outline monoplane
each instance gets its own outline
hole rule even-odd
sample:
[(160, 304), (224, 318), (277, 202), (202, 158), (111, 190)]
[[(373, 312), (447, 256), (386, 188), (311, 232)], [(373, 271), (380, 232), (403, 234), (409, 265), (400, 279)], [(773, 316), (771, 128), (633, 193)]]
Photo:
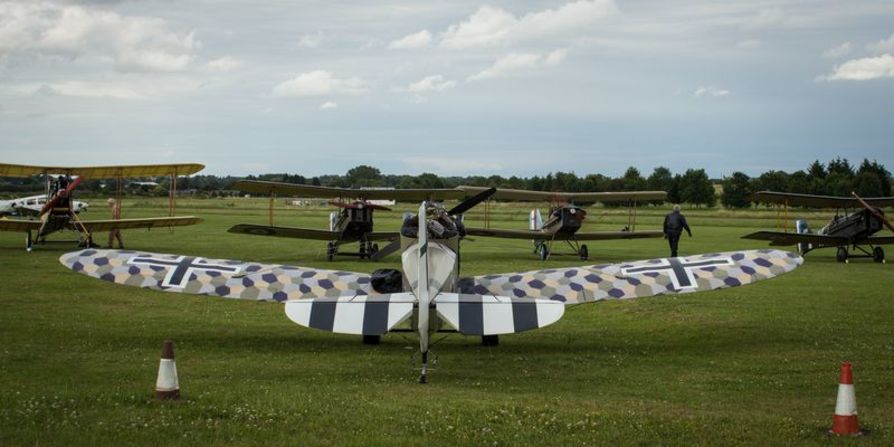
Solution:
[(461, 277), (458, 220), (439, 204), (423, 201), (414, 217), (405, 220), (401, 232), (401, 269), (379, 269), (370, 274), (342, 271), (134, 251), (88, 249), (63, 255), (59, 262), (75, 271), (110, 282), (164, 291), (284, 303), (286, 316), (299, 325), (325, 331), (377, 339), (388, 332), (411, 331), (417, 334), (421, 367), (419, 382), (427, 383), (431, 337), (438, 332), (457, 333), (470, 336), (493, 337), (545, 327), (562, 318), (566, 306), (656, 295), (672, 295), (745, 285), (789, 272), (802, 264), (802, 258), (794, 253), (772, 249), (739, 251), (613, 264)]
[[(880, 245), (894, 244), (894, 236), (874, 236), (884, 228), (894, 231), (894, 227), (885, 216), (881, 208), (894, 206), (894, 197), (862, 198), (855, 193), (850, 197), (843, 197), (762, 191), (753, 194), (752, 200), (759, 203), (769, 203), (777, 206), (776, 231), (759, 231), (743, 236), (743, 238), (770, 241), (770, 246), (784, 246), (797, 245), (799, 253), (803, 255), (813, 250), (823, 248), (836, 248), (836, 261), (845, 263), (851, 258), (870, 258), (879, 263), (885, 262), (885, 253)], [(790, 206), (832, 209), (837, 210), (829, 223), (814, 233), (804, 219), (797, 219), (792, 230), (790, 224)]]
[[(666, 200), (666, 192), (662, 191), (588, 192), (556, 192), (503, 189), (498, 188), (492, 199), (530, 202), (541, 201), (549, 203), (548, 218), (544, 221), (539, 209), (532, 209), (529, 214), (529, 230), (466, 227), (467, 235), (488, 237), (533, 240), (534, 252), (543, 260), (560, 253), (553, 253), (553, 244), (557, 241), (565, 241), (580, 260), (588, 260), (589, 252), (587, 245), (579, 242), (585, 241), (650, 238), (658, 238), (663, 236), (663, 232), (659, 230), (636, 231), (636, 209), (638, 203)], [(623, 229), (616, 231), (580, 231), (588, 212), (579, 204), (596, 202), (607, 203), (623, 202), (628, 204), (628, 223)], [(480, 188), (465, 186), (458, 187), (469, 192), (477, 192)]]
[[(192, 216), (175, 216), (177, 176), (190, 175), (204, 168), (202, 164), (170, 164), (73, 167), (16, 165), (12, 164), (0, 164), (0, 177), (29, 177), (41, 174), (45, 178), (46, 190), (43, 200), (34, 202), (33, 206), (15, 206), (16, 210), (32, 218), (0, 219), (0, 231), (16, 231), (26, 233), (26, 250), (31, 251), (35, 245), (48, 243), (47, 236), (57, 231), (70, 230), (78, 234), (77, 243), (82, 246), (93, 246), (93, 233), (121, 229), (171, 227), (197, 224), (202, 220)], [(169, 191), (169, 217), (93, 220), (83, 220), (78, 216), (83, 204), (74, 200), (75, 188), (86, 179), (117, 179), (115, 194), (119, 200), (122, 194), (124, 178), (170, 176), (172, 185)]]
[[(372, 202), (378, 200), (390, 200), (418, 202), (423, 200), (432, 201), (457, 200), (467, 198), (470, 194), (460, 189), (365, 189), (328, 187), (290, 183), (244, 180), (233, 184), (233, 189), (270, 196), (270, 202), (267, 225), (251, 224), (239, 224), (230, 228), (228, 232), (257, 235), (328, 241), (326, 255), (328, 260), (333, 260), (337, 255), (358, 256), (362, 259), (377, 259), (394, 251), (398, 246), (394, 243), (381, 252), (377, 241), (396, 241), (399, 235), (398, 230), (384, 231), (375, 231), (373, 215), (375, 211), (391, 211), (388, 207)], [(274, 198), (283, 196), (330, 199), (328, 203), (340, 210), (330, 213), (329, 230), (274, 225)], [(339, 251), (342, 245), (355, 242), (359, 244), (358, 252), (353, 253)], [(452, 214), (461, 214), (461, 209), (452, 210)]]

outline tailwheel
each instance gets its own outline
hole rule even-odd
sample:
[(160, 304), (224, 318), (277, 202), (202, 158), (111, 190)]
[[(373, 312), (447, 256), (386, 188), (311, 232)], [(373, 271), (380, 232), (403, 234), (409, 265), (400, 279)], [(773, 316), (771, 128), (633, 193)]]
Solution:
[(586, 244), (582, 244), (584, 245), (581, 245), (579, 251), (579, 255), (580, 259), (586, 261), (588, 258), (588, 248)]
[(873, 252), (873, 258), (874, 262), (881, 263), (885, 263), (885, 255), (884, 251), (882, 247), (874, 247)]
[(482, 342), (482, 346), (498, 346), (499, 344), (499, 336), (497, 335), (485, 335), (481, 338)]
[(335, 243), (333, 242), (328, 242), (327, 245), (327, 260), (329, 261), (333, 261), (335, 256), (337, 252), (337, 247)]
[(848, 251), (846, 247), (838, 247), (836, 255), (836, 261), (840, 263), (847, 262), (848, 256)]
[(541, 244), (538, 251), (540, 260), (545, 261), (549, 256), (549, 249), (546, 244)]

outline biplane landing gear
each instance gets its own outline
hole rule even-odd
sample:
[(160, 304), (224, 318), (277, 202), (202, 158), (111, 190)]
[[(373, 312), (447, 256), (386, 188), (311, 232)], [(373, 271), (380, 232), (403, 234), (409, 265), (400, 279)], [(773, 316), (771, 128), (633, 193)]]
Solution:
[(549, 256), (549, 249), (546, 244), (541, 244), (538, 250), (540, 260), (545, 261)]
[(588, 248), (586, 244), (582, 244), (579, 249), (578, 253), (581, 260), (586, 261), (588, 258)]
[(885, 263), (885, 255), (884, 251), (882, 247), (874, 247), (872, 254), (873, 254), (873, 258), (874, 262), (879, 263)]
[(381, 342), (381, 336), (379, 335), (363, 335), (362, 341), (364, 345), (379, 345)]
[(370, 259), (379, 251), (379, 247), (378, 244), (374, 243), (372, 245), (371, 243), (369, 250), (368, 249)]
[(486, 346), (490, 347), (499, 345), (499, 336), (497, 335), (485, 335), (481, 337), (481, 342), (482, 346)]
[(846, 247), (838, 247), (836, 254), (836, 261), (840, 263), (842, 263), (847, 262), (848, 256), (848, 251)]
[(327, 245), (327, 260), (329, 261), (333, 261), (337, 252), (337, 245), (333, 242), (328, 242)]
[(33, 249), (33, 245), (32, 232), (29, 230), (26, 235), (26, 251), (30, 253)]

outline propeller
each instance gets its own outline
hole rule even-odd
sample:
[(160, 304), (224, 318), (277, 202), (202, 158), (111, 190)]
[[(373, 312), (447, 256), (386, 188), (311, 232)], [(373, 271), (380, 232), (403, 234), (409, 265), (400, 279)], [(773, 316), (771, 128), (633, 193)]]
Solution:
[(496, 192), (496, 188), (492, 187), (469, 198), (460, 203), (448, 211), (447, 214), (453, 216), (460, 215), (482, 202), (486, 200)]
[(883, 225), (893, 232), (894, 232), (894, 225), (892, 225), (890, 221), (886, 219), (882, 213), (877, 209), (873, 207), (867, 202), (859, 196), (854, 192), (852, 192), (852, 196), (865, 208), (870, 211), (873, 215), (883, 223)]

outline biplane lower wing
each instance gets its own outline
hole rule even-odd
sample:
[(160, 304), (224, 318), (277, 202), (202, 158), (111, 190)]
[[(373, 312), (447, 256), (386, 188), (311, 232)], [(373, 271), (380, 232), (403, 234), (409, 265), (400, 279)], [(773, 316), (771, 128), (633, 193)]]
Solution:
[(137, 218), (132, 219), (108, 220), (91, 220), (81, 221), (81, 223), (90, 233), (97, 232), (108, 231), (114, 229), (124, 230), (125, 229), (157, 228), (196, 225), (204, 221), (200, 218), (191, 216), (184, 216), (180, 217)]
[[(248, 224), (239, 224), (230, 228), (227, 232), (245, 234), (316, 240), (330, 241), (337, 240), (341, 237), (341, 233), (333, 231), (293, 227), (277, 226), (271, 226)], [(399, 237), (399, 232), (372, 232), (367, 234), (368, 240), (384, 240), (393, 239)]]
[(758, 231), (741, 237), (747, 239), (769, 241), (771, 246), (788, 246), (800, 243), (804, 243), (822, 246), (837, 246), (849, 244), (848, 238), (837, 237), (815, 234), (809, 234), (788, 232)]
[(870, 237), (868, 240), (869, 243), (873, 245), (887, 245), (894, 244), (894, 236), (886, 236), (882, 237)]
[[(96, 232), (108, 231), (114, 229), (128, 229), (153, 228), (194, 225), (202, 222), (202, 218), (187, 216), (182, 217), (141, 218), (131, 219), (109, 220), (87, 220), (79, 222), (91, 233)], [(12, 231), (19, 232), (36, 231), (41, 228), (42, 221), (34, 219), (0, 219), (0, 231)], [(72, 221), (69, 228), (79, 228), (79, 225)]]
[[(472, 236), (491, 237), (513, 239), (538, 240), (551, 240), (556, 239), (563, 240), (569, 238), (563, 237), (558, 237), (550, 232), (538, 230), (491, 229), (473, 228), (466, 228), (466, 234)], [(628, 239), (649, 238), (662, 237), (663, 232), (657, 231), (615, 231), (593, 232), (579, 232), (574, 234), (573, 239), (578, 240), (605, 240)]]

